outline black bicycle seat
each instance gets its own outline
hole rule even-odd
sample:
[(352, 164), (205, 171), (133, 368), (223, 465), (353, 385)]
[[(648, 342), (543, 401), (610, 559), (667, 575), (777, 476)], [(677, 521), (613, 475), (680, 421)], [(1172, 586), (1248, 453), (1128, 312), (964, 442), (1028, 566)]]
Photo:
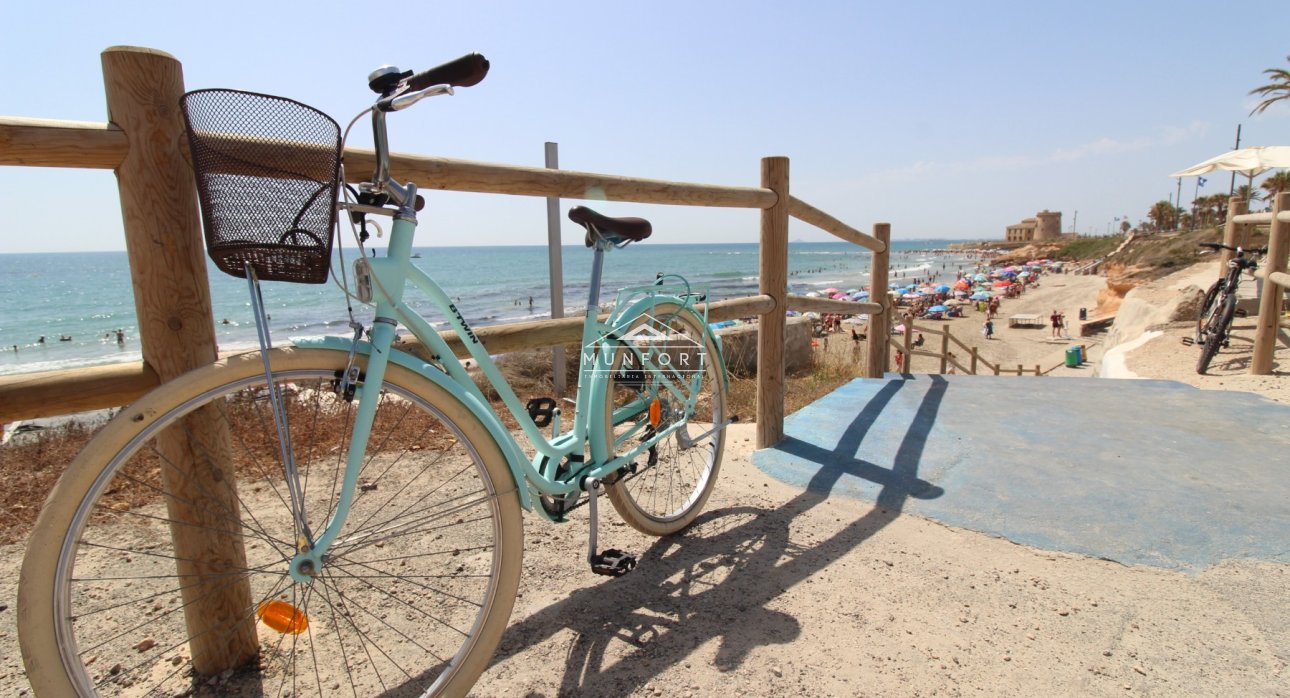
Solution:
[(584, 206), (576, 206), (570, 210), (568, 216), (570, 220), (587, 228), (586, 247), (593, 247), (596, 237), (603, 237), (616, 244), (624, 240), (636, 242), (643, 241), (651, 235), (652, 227), (649, 221), (636, 217), (621, 217), (617, 218), (606, 216)]

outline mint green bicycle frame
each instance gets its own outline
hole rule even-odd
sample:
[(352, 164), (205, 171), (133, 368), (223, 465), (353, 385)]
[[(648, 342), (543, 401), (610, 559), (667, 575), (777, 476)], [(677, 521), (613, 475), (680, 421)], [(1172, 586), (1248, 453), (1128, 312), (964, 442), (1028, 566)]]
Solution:
[[(309, 550), (300, 550), (290, 569), (303, 582), (309, 575), (300, 569), (303, 560), (316, 568), (343, 527), (355, 491), (387, 366), (392, 360), (446, 389), (478, 418), (506, 456), (522, 506), (532, 511), (534, 495), (563, 495), (580, 491), (582, 476), (602, 478), (619, 470), (645, 451), (688, 423), (681, 419), (613, 458), (614, 448), (639, 435), (640, 429), (615, 439), (604, 418), (611, 367), (589, 368), (584, 356), (580, 366), (574, 419), (571, 430), (559, 434), (559, 418), (553, 421), (557, 435), (549, 440), (536, 426), (482, 344), (440, 285), (410, 262), (416, 221), (395, 217), (386, 258), (367, 258), (372, 269), (376, 319), (368, 342), (360, 342), (359, 353), (367, 355), (366, 371), (355, 394), (359, 401), (343, 483), (335, 513)], [(634, 295), (621, 294), (606, 324), (598, 321), (598, 308), (587, 307), (582, 334), (582, 352), (596, 347), (594, 367), (600, 367), (601, 356), (611, 360), (617, 348), (626, 347), (634, 351), (640, 364), (692, 415), (703, 372), (702, 366), (681, 385), (629, 343), (616, 341), (615, 331), (628, 328), (639, 317), (660, 304), (675, 304), (702, 329), (705, 345), (710, 337), (719, 355), (702, 357), (720, 367), (720, 390), (725, 390), (726, 377), (718, 338), (707, 328), (706, 317), (693, 308), (694, 293), (679, 296), (652, 293), (657, 286), (626, 289)], [(408, 281), (424, 293), (443, 313), (538, 452), (530, 460), (438, 332), (402, 299)], [(438, 366), (391, 348), (396, 337), (396, 319), (427, 347)], [(556, 479), (557, 468), (567, 455), (584, 455), (584, 445), (589, 445), (591, 462), (574, 477)], [(295, 340), (295, 345), (350, 351), (352, 340), (339, 337)], [(612, 421), (615, 425), (644, 411), (651, 395), (616, 410)]]

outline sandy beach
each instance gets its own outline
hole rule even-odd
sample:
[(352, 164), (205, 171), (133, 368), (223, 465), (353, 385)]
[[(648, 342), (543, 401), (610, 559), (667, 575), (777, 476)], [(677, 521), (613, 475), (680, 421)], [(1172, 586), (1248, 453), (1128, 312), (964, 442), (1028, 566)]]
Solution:
[[(782, 484), (751, 465), (754, 424), (732, 425), (719, 483), (700, 522), (678, 536), (658, 540), (637, 534), (610, 512), (600, 533), (603, 544), (636, 552), (642, 561), (636, 571), (620, 579), (597, 577), (585, 566), (586, 508), (577, 511), (570, 526), (555, 526), (528, 516), (522, 590), (500, 650), (473, 693), (480, 696), (937, 695), (1197, 695), (1290, 695), (1290, 605), (1286, 604), (1290, 566), (1260, 561), (1231, 561), (1190, 573), (1037, 549), (882, 508), (871, 502), (819, 494)], [(1052, 339), (1050, 328), (1008, 328), (1011, 314), (1094, 311), (1105, 278), (1052, 275), (1018, 299), (1004, 300), (993, 341), (980, 335), (981, 314), (942, 323), (993, 362), (1049, 367), (1060, 362), (1073, 339)], [(1187, 329), (1175, 322), (1126, 354), (1124, 366), (1141, 377), (1181, 379), (1204, 388), (1253, 390), (1284, 401), (1283, 377), (1243, 377), (1238, 369), (1245, 341), (1225, 352), (1211, 377), (1194, 375), (1195, 350), (1169, 339)], [(0, 580), (0, 692), (22, 696), (28, 689), (17, 650), (14, 607), (16, 575)], [(1195, 268), (1145, 288), (1138, 294), (1147, 303), (1213, 271)], [(1101, 360), (1102, 335), (1086, 339), (1093, 363), (1079, 368), (1058, 368), (1050, 376), (1093, 376)], [(0, 548), (0, 565), (16, 570), (23, 552), (21, 544)], [(849, 352), (851, 341), (833, 334), (830, 351)], [(934, 361), (916, 356), (913, 371), (928, 371)]]

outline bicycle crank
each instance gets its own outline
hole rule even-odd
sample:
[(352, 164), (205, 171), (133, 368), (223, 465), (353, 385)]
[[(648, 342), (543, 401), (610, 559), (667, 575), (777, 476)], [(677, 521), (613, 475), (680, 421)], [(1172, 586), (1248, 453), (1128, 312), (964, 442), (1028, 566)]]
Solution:
[(602, 575), (617, 577), (622, 576), (633, 570), (637, 563), (636, 557), (617, 549), (610, 549), (597, 553), (598, 521), (597, 494), (603, 485), (600, 480), (593, 478), (585, 478), (582, 484), (589, 495), (590, 526), (588, 544), (588, 560), (594, 573)]

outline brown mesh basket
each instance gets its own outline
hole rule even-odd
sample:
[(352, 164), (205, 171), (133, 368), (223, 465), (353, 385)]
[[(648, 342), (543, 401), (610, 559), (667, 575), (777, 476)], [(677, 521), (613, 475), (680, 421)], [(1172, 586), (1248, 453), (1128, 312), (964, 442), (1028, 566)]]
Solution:
[(245, 278), (244, 264), (249, 262), (259, 279), (307, 283), (324, 283), (328, 277), (336, 212), (341, 144), (339, 125), (325, 114), (293, 100), (235, 90), (209, 89), (186, 93), (182, 104), (202, 211), (208, 253), (218, 268), (231, 275)]

